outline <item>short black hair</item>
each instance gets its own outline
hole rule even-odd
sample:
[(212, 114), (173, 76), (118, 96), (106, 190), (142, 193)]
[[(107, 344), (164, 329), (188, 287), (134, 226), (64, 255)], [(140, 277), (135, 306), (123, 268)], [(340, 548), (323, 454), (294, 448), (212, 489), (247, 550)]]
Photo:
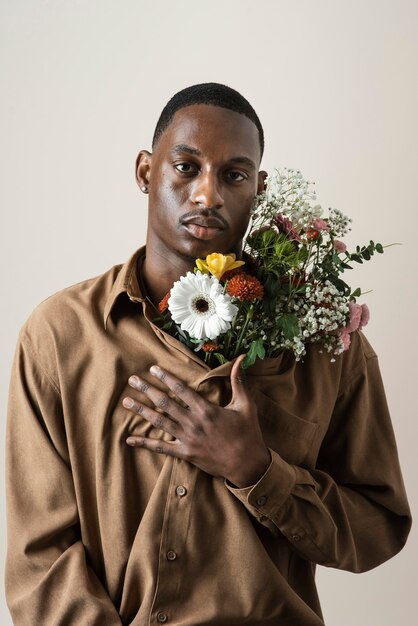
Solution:
[(264, 135), (263, 128), (257, 114), (249, 102), (237, 91), (225, 85), (218, 83), (211, 82), (196, 84), (185, 88), (176, 93), (167, 103), (161, 113), (156, 125), (152, 141), (152, 147), (154, 147), (160, 137), (172, 121), (175, 114), (179, 109), (196, 104), (208, 104), (232, 110), (244, 115), (252, 121), (256, 126), (258, 130), (260, 147), (262, 158), (264, 150)]

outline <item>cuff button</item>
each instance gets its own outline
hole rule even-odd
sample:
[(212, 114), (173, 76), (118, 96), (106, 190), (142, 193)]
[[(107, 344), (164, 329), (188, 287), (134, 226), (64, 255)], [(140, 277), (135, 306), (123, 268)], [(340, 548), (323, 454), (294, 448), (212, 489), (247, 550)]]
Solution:
[(159, 623), (163, 623), (167, 622), (168, 618), (168, 615), (164, 612), (159, 612), (157, 616), (157, 620)]

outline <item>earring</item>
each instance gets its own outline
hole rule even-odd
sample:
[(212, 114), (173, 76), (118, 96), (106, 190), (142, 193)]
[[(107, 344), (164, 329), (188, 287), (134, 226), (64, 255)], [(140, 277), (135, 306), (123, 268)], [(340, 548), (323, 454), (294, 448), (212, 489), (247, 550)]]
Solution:
[(148, 192), (148, 188), (146, 186), (142, 186), (141, 189), (144, 193), (147, 193)]

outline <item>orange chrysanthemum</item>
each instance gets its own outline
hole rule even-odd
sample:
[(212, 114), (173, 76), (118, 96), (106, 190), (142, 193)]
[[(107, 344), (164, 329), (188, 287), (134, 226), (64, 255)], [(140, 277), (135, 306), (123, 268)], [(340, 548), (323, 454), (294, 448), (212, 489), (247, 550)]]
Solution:
[(160, 302), (158, 305), (158, 310), (161, 314), (162, 313), (167, 310), (168, 306), (168, 301), (170, 297), (171, 293), (171, 289), (164, 297)]
[(260, 281), (255, 277), (245, 273), (241, 273), (232, 277), (227, 286), (227, 291), (230, 296), (238, 298), (243, 301), (248, 301), (253, 302), (257, 299), (262, 300), (264, 296), (264, 288)]
[(213, 342), (206, 342), (202, 345), (202, 349), (206, 352), (215, 352), (219, 350), (221, 348), (220, 347), (217, 343)]

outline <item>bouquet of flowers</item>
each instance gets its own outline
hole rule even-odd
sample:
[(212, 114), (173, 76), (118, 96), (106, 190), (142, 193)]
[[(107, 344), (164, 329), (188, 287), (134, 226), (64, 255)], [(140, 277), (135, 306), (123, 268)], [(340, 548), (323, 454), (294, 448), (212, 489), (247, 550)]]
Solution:
[(332, 361), (350, 346), (350, 333), (365, 326), (369, 318), (368, 306), (355, 302), (361, 294), (359, 287), (353, 290), (340, 276), (352, 267), (351, 262), (360, 263), (370, 260), (374, 253), (383, 253), (383, 246), (372, 241), (350, 253), (342, 239), (350, 229), (351, 220), (336, 209), (330, 208), (326, 217), (320, 204), (312, 204), (316, 199), (313, 183), (305, 180), (299, 170), (283, 168), (275, 170), (266, 180), (265, 190), (255, 198), (250, 230), (244, 244), (242, 260), (236, 260), (235, 254), (222, 254), (215, 252), (204, 259), (196, 259), (196, 269), (176, 281), (159, 305), (160, 316), (157, 320), (163, 328), (195, 351), (211, 366), (226, 362), (245, 352), (243, 367), (251, 366), (257, 358), (274, 357), (284, 351), (291, 351), (297, 361), (304, 357), (307, 343), (318, 343), (320, 350), (328, 352)]

